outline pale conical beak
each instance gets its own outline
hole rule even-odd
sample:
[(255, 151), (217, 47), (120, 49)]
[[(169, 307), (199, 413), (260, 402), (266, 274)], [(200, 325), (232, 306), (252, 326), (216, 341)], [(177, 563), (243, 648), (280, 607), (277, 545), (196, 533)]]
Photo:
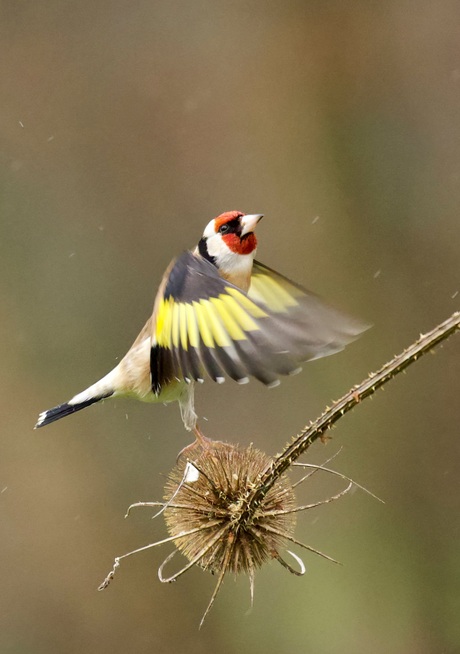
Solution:
[(248, 214), (241, 217), (241, 222), (242, 228), (241, 237), (249, 233), (253, 232), (258, 223), (262, 218), (264, 214)]

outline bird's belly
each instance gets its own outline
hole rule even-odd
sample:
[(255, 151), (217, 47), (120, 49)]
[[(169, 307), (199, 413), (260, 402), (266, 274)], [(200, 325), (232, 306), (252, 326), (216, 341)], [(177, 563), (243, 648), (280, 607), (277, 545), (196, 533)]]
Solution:
[(163, 387), (158, 395), (155, 394), (151, 391), (144, 395), (135, 394), (136, 398), (142, 401), (152, 403), (168, 403), (177, 401), (184, 396), (187, 391), (190, 384), (187, 384), (184, 380), (179, 380), (173, 383), (169, 382), (165, 387)]

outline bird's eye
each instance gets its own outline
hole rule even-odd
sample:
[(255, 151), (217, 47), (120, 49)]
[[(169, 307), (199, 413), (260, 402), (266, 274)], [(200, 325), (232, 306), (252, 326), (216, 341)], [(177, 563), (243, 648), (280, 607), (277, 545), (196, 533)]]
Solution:
[(228, 224), (224, 224), (220, 226), (219, 230), (218, 230), (220, 234), (224, 234), (230, 231), (230, 227)]

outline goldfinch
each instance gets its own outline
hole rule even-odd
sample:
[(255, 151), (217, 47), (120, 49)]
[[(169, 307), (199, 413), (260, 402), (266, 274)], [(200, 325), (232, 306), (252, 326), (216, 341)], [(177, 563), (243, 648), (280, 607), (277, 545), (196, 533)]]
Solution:
[(331, 307), (318, 297), (275, 271), (255, 260), (257, 241), (254, 231), (261, 218), (262, 214), (246, 215), (235, 210), (222, 214), (208, 223), (195, 250), (185, 252), (171, 262), (162, 279), (154, 304), (153, 313), (127, 353), (117, 366), (100, 380), (65, 403), (41, 413), (35, 428), (41, 427), (107, 398), (125, 396), (152, 402), (178, 402), (185, 427), (200, 437), (194, 405), (194, 382), (203, 382), (205, 375), (220, 384), (228, 377), (241, 384), (247, 383), (252, 376), (270, 387), (278, 385), (280, 375), (291, 375), (300, 371), (299, 363), (336, 353), (368, 327)]

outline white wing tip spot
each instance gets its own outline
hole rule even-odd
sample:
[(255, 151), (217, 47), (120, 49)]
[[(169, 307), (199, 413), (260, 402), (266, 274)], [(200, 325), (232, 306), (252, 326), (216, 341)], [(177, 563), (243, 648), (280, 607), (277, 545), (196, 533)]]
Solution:
[(40, 427), (45, 420), (47, 416), (48, 411), (44, 411), (39, 414), (38, 420), (35, 427)]
[(289, 373), (290, 376), (296, 375), (300, 373), (302, 371), (302, 367), (298, 367), (290, 372)]
[(221, 384), (225, 382), (225, 377), (216, 377), (215, 381), (219, 384)]
[(237, 383), (242, 385), (245, 384), (249, 383), (249, 377), (244, 377), (237, 380)]
[(271, 382), (266, 385), (269, 388), (273, 388), (279, 386), (281, 382), (278, 379)]

